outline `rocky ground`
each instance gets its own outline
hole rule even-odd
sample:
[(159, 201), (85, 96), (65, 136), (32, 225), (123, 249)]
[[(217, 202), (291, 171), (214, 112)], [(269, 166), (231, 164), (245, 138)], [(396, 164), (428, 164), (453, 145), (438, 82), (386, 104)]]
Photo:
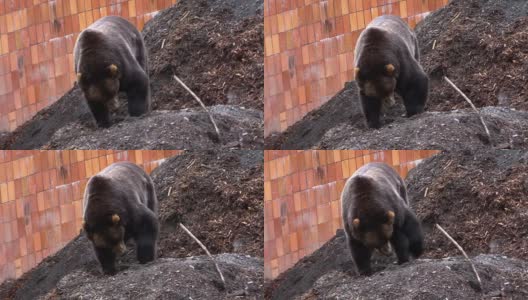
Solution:
[[(39, 265), (16, 280), (8, 280), (0, 285), (0, 299), (79, 299), (83, 298), (128, 299), (135, 297), (146, 299), (257, 299), (263, 298), (263, 160), (262, 151), (244, 151), (200, 152), (187, 152), (163, 162), (151, 175), (156, 187), (156, 191), (160, 205), (159, 214), (161, 225), (158, 259), (145, 265), (137, 264), (133, 245), (129, 245), (129, 251), (118, 261), (119, 271), (116, 276), (105, 276), (101, 272), (89, 242), (82, 233), (57, 253), (43, 260)], [(184, 233), (178, 223), (183, 223), (209, 250), (222, 271), (227, 285), (222, 284), (214, 265), (197, 243)]]
[(220, 139), (209, 117), (202, 109), (192, 108), (175, 111), (168, 110), (164, 111), (158, 110), (145, 117), (133, 118), (128, 118), (107, 129), (96, 128), (92, 126), (88, 127), (77, 122), (71, 123), (57, 130), (43, 148), (48, 149), (208, 149), (221, 148), (244, 149), (262, 149), (262, 113), (258, 111), (229, 105), (215, 105), (208, 108), (220, 131)]
[[(510, 148), (523, 149), (528, 148), (527, 123), (528, 78), (526, 74), (526, 63), (528, 51), (524, 46), (528, 41), (528, 33), (525, 29), (528, 22), (528, 2), (521, 0), (456, 0), (450, 2), (447, 6), (431, 14), (416, 27), (421, 53), (421, 63), (430, 78), (430, 90), (426, 113), (410, 118), (403, 117), (404, 109), (400, 99), (384, 118), (385, 125), (378, 130), (366, 128), (359, 106), (355, 82), (348, 83), (345, 88), (327, 103), (292, 126), (285, 133), (268, 136), (265, 143), (267, 149), (345, 148), (350, 149), (447, 149)], [(443, 80), (443, 76), (449, 77), (477, 106), (491, 132), (491, 142), (487, 137), (477, 115), (457, 92)]]
[(285, 133), (271, 136), (266, 139), (266, 149), (421, 149), (475, 149), (486, 148), (515, 149), (528, 147), (528, 112), (519, 111), (506, 107), (496, 107), (492, 106), (481, 108), (480, 113), (483, 117), (490, 132), (491, 139), (488, 138), (478, 115), (470, 109), (463, 109), (444, 112), (430, 111), (408, 118), (404, 117), (405, 111), (402, 104), (395, 105), (385, 117), (386, 125), (379, 129), (370, 129), (366, 127), (356, 95), (357, 89), (355, 83), (347, 83), (346, 88), (319, 109), (310, 113), (304, 118), (289, 128)]
[[(528, 234), (525, 224), (528, 203), (525, 199), (528, 186), (528, 155), (527, 151), (511, 150), (465, 151), (444, 152), (426, 160), (410, 171), (406, 180), (411, 204), (422, 222), (425, 234), (425, 253), (421, 258), (399, 266), (395, 264), (396, 258), (375, 255), (373, 259), (375, 274), (368, 277), (356, 275), (342, 229), (337, 231), (336, 236), (312, 254), (302, 259), (293, 267), (266, 285), (266, 298), (272, 299), (391, 299), (525, 299), (528, 295)], [(440, 224), (465, 250), (471, 258), (482, 281), (482, 290), (480, 290), (470, 266), (451, 242), (434, 227), (435, 222)]]
[[(149, 73), (151, 84), (153, 113), (137, 119), (127, 117), (126, 96), (121, 95), (119, 106), (113, 113), (114, 125), (108, 129), (96, 128), (81, 91), (76, 86), (56, 102), (40, 112), (31, 120), (22, 125), (12, 133), (0, 134), (0, 147), (4, 149), (54, 149), (75, 148), (90, 149), (96, 147), (116, 149), (191, 148), (195, 149), (230, 148), (263, 149), (263, 0), (242, 1), (200, 0), (196, 1), (182, 0), (175, 5), (162, 11), (146, 24), (143, 33), (149, 56)], [(177, 76), (197, 94), (212, 113), (221, 131), (221, 140), (210, 141), (216, 134), (213, 126), (197, 102), (174, 80), (173, 75)], [(189, 141), (190, 136), (196, 140)]]

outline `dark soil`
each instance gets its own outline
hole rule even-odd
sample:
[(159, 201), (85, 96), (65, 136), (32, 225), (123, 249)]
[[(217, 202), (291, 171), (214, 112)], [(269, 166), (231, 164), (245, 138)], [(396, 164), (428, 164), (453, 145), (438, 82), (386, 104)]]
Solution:
[(404, 116), (405, 112), (403, 105), (399, 103), (391, 109), (384, 118), (386, 125), (379, 129), (370, 129), (366, 127), (359, 105), (357, 97), (357, 86), (353, 83), (347, 83), (346, 88), (316, 111), (311, 112), (300, 121), (289, 128), (285, 133), (272, 135), (265, 140), (265, 149), (307, 149), (311, 148), (324, 149), (481, 149), (491, 147), (504, 149), (528, 148), (528, 112), (518, 111), (503, 107), (486, 107), (479, 110), (491, 134), (491, 142), (487, 137), (483, 126), (477, 114), (470, 109), (458, 110), (447, 112), (428, 112), (408, 118)]
[(73, 240), (55, 254), (44, 259), (39, 265), (16, 280), (9, 280), (0, 284), (0, 299), (33, 299), (43, 295), (54, 288), (59, 280), (65, 275), (78, 269), (83, 269), (96, 270), (97, 266), (95, 255), (88, 240), (84, 235), (80, 235)]
[(184, 0), (177, 3), (174, 8), (165, 10), (156, 16), (155, 20), (147, 23), (143, 32), (150, 57), (149, 70), (155, 102), (154, 109), (171, 110), (199, 106), (195, 99), (174, 80), (173, 75), (177, 75), (191, 90), (197, 94), (206, 105), (228, 104), (263, 110), (263, 56), (263, 25), (262, 0), (243, 1), (239, 0), (224, 1), (216, 0)]
[(442, 75), (449, 77), (474, 103), (477, 107), (492, 106), (504, 106), (528, 111), (528, 47), (528, 3), (523, 0), (454, 0), (444, 8), (428, 16), (426, 20), (418, 24), (416, 30), (421, 49), (421, 63), (433, 81), (428, 104), (429, 110), (446, 111), (467, 107), (465, 101), (445, 82), (440, 79)]
[[(114, 125), (108, 129), (96, 128), (82, 94), (76, 87), (10, 134), (2, 135), (0, 145), (2, 149), (68, 148), (92, 148), (94, 139), (107, 148), (138, 148), (133, 143), (119, 138), (125, 131), (131, 140), (142, 140), (145, 147), (158, 149), (168, 147), (204, 149), (212, 148), (207, 136), (212, 128), (210, 122), (199, 121), (195, 124), (181, 121), (189, 114), (183, 108), (192, 108), (201, 115), (198, 103), (172, 78), (175, 74), (188, 85), (207, 106), (228, 105), (218, 123), (224, 123), (224, 129), (234, 127), (236, 132), (221, 132), (223, 139), (214, 147), (235, 148), (262, 148), (263, 138), (263, 4), (262, 0), (243, 1), (237, 0), (222, 1), (218, 0), (182, 0), (175, 5), (162, 11), (146, 24), (143, 33), (149, 54), (149, 68), (154, 114), (142, 117), (137, 125), (134, 118), (128, 118), (125, 95), (121, 95), (119, 108), (113, 112)], [(180, 138), (178, 133), (167, 137), (168, 130), (174, 130), (174, 126), (187, 133)], [(187, 135), (199, 136), (195, 144), (189, 144)], [(151, 139), (147, 141), (144, 137), (147, 133), (144, 126), (150, 126)], [(166, 110), (171, 110), (162, 118), (157, 117)], [(52, 138), (56, 131), (61, 131), (60, 136)], [(232, 119), (242, 119), (238, 123)]]
[(170, 159), (163, 164), (163, 168), (157, 168), (152, 174), (160, 201), (160, 218), (164, 228), (162, 232), (161, 249), (160, 255), (164, 257), (178, 257), (203, 254), (203, 250), (177, 225), (181, 222), (213, 253), (240, 253), (263, 257), (263, 220), (263, 151), (237, 150), (239, 151), (226, 151), (188, 152)]
[(258, 299), (262, 298), (262, 259), (254, 258), (237, 254), (220, 254), (213, 256), (225, 278), (227, 288), (224, 291), (219, 275), (209, 257), (205, 256), (198, 256), (186, 258), (163, 258), (146, 265), (134, 265), (122, 272), (110, 278), (103, 277), (97, 273), (84, 270), (78, 270), (69, 274), (59, 281), (56, 288), (46, 295), (43, 299), (168, 299)]
[(398, 266), (395, 257), (385, 257), (374, 254), (373, 260), (375, 273), (368, 277), (355, 275), (354, 268), (343, 231), (339, 229), (335, 236), (310, 256), (303, 258), (294, 267), (283, 273), (275, 280), (266, 284), (265, 299), (272, 299), (414, 299), (419, 300), (442, 299), (487, 299), (495, 297), (510, 299), (525, 299), (528, 295), (528, 262), (497, 255), (480, 255), (472, 259), (482, 281), (483, 289), (479, 292), (474, 273), (466, 260), (461, 256), (444, 259), (420, 259)]
[(78, 122), (88, 127), (89, 126), (95, 127), (94, 121), (80, 89), (75, 87), (53, 104), (37, 113), (31, 120), (18, 127), (14, 132), (5, 134), (0, 140), (0, 148), (5, 149), (37, 149), (46, 144), (54, 133), (62, 127), (73, 122)]
[[(151, 176), (155, 184), (160, 207), (161, 232), (158, 251), (159, 257), (155, 262), (140, 266), (135, 258), (133, 242), (129, 246), (129, 251), (118, 261), (119, 275), (111, 277), (102, 275), (89, 241), (82, 234), (54, 255), (47, 258), (36, 267), (18, 279), (7, 281), (0, 285), (0, 299), (34, 299), (40, 297), (48, 299), (76, 299), (83, 295), (90, 298), (126, 297), (132, 293), (152, 292), (150, 299), (205, 299), (257, 299), (262, 297), (263, 277), (263, 240), (263, 156), (261, 151), (226, 151), (217, 152), (187, 152), (167, 160), (152, 172)], [(215, 256), (226, 279), (226, 288), (223, 289), (213, 264), (200, 247), (179, 228), (178, 222), (183, 223), (208, 249), (212, 254), (229, 253)]]
[(410, 171), (406, 181), (408, 185), (409, 194), (414, 208), (427, 230), (426, 257), (437, 258), (454, 255), (458, 255), (458, 250), (453, 247), (439, 231), (431, 230), (435, 223), (439, 224), (456, 239), (469, 255), (484, 253), (500, 254), (528, 260), (528, 228), (526, 224), (528, 205), (526, 198), (528, 191), (528, 151), (500, 150), (493, 151), (469, 151), (441, 153), (427, 160)]
[[(393, 299), (467, 299), (502, 297), (508, 299), (526, 299), (528, 295), (528, 233), (526, 226), (526, 213), (528, 206), (525, 196), (528, 191), (528, 152), (516, 150), (488, 150), (484, 151), (459, 151), (443, 152), (424, 161), (411, 171), (406, 179), (411, 204), (423, 224), (425, 235), (425, 252), (422, 258), (400, 266), (395, 265), (396, 256), (386, 257), (375, 254), (373, 259), (375, 274), (369, 277), (358, 277), (354, 271), (354, 266), (347, 248), (343, 230), (338, 230), (336, 236), (311, 255), (303, 258), (294, 266), (266, 285), (266, 299), (291, 299), (296, 296), (302, 299), (354, 299), (358, 298)], [(461, 258), (459, 250), (432, 226), (436, 223), (440, 224), (465, 250), (472, 259), (483, 282), (482, 293), (477, 290), (475, 278), (468, 263)]]
[[(528, 50), (525, 46), (528, 41), (528, 3), (523, 0), (454, 0), (445, 7), (430, 15), (417, 26), (416, 30), (421, 50), (421, 62), (430, 79), (430, 90), (426, 113), (408, 119), (403, 116), (404, 110), (400, 99), (384, 118), (385, 124), (380, 130), (367, 129), (360, 109), (354, 82), (350, 83), (327, 103), (292, 126), (285, 133), (272, 135), (265, 140), (266, 149), (346, 148), (351, 149), (421, 149), (432, 148), (436, 149), (467, 148), (475, 149), (492, 146), (496, 148), (528, 148), (526, 113), (512, 110), (528, 110)], [(491, 132), (491, 144), (487, 140), (483, 128), (475, 113), (469, 109), (469, 104), (450, 86), (441, 77), (447, 76), (479, 107), (488, 107), (481, 113)], [(498, 105), (502, 108), (488, 108)]]
[(41, 148), (48, 149), (206, 149), (223, 148), (246, 149), (263, 149), (262, 115), (261, 111), (226, 105), (217, 105), (207, 107), (219, 128), (221, 138), (219, 139), (207, 113), (200, 108), (183, 109), (178, 111), (155, 111), (147, 116), (136, 118), (128, 118), (108, 129), (102, 129), (84, 125), (77, 122), (68, 124), (56, 131), (46, 144)]

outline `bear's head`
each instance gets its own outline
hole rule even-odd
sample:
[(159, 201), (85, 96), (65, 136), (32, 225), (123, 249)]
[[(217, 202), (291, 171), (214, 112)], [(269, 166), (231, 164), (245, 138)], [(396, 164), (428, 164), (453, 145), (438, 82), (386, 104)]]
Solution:
[(392, 237), (395, 214), (393, 211), (389, 210), (384, 213), (373, 216), (365, 217), (359, 216), (353, 219), (352, 224), (352, 234), (354, 238), (362, 242), (368, 249), (378, 249), (381, 253), (386, 255), (390, 253), (391, 250), (389, 241)]
[(88, 238), (93, 244), (95, 248), (102, 249), (111, 252), (115, 255), (122, 255), (126, 250), (125, 239), (125, 228), (121, 221), (121, 219), (118, 214), (112, 214), (114, 215), (105, 216), (103, 220), (98, 220), (98, 222), (93, 224), (86, 221), (83, 224), (83, 228)]
[(91, 70), (88, 72), (81, 72), (77, 73), (77, 81), (88, 102), (99, 103), (111, 103), (117, 98), (120, 87), (120, 72), (118, 67), (114, 64), (101, 66), (91, 66)]
[(381, 63), (377, 62), (367, 63), (361, 62), (355, 69), (355, 78), (361, 94), (368, 97), (379, 99), (385, 102), (393, 98), (394, 90), (396, 89), (397, 81), (397, 67), (391, 63)]

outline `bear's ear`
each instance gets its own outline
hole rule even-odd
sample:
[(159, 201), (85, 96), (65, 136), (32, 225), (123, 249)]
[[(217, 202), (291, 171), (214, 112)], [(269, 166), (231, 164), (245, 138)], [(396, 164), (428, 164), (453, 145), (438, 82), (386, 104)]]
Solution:
[(357, 229), (359, 226), (360, 222), (359, 218), (355, 218), (352, 223), (355, 228)]
[(387, 64), (385, 67), (385, 69), (388, 75), (392, 76), (394, 72), (395, 68), (394, 65), (391, 64)]
[(117, 78), (119, 74), (119, 72), (118, 67), (114, 64), (112, 64), (108, 66), (108, 69), (110, 74), (113, 78)]
[(117, 225), (119, 223), (120, 219), (119, 215), (115, 214), (113, 215), (112, 216), (112, 221), (114, 225)]
[(394, 222), (395, 214), (393, 211), (389, 210), (387, 213), (388, 221), (388, 223), (392, 224)]
[(354, 77), (357, 78), (360, 70), (360, 68), (356, 67), (355, 70)]
[(82, 73), (77, 73), (77, 82), (79, 82), (80, 81), (82, 77)]

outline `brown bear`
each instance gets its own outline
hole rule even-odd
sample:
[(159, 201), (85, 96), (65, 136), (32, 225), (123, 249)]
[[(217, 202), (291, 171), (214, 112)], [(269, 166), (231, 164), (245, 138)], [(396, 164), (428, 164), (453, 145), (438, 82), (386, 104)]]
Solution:
[(408, 117), (423, 112), (427, 99), (428, 93), (429, 79), (419, 62), (419, 51), (417, 39), (414, 33), (406, 23), (400, 17), (389, 15), (383, 15), (372, 20), (359, 36), (355, 49), (355, 77), (359, 90), (359, 97), (362, 111), (370, 128), (377, 128), (381, 127), (380, 115), (394, 102), (394, 92), (398, 93), (402, 98)]
[(389, 254), (392, 246), (397, 256), (399, 264), (409, 261), (410, 256), (419, 257), (423, 251), (423, 235), (420, 222), (409, 206), (405, 184), (403, 180), (393, 168), (383, 163), (369, 163), (360, 168), (347, 180), (341, 196), (342, 216), (347, 241), (354, 261), (359, 273), (367, 275), (371, 274), (370, 258), (374, 249), (378, 249), (383, 254)]
[(125, 243), (130, 239), (135, 240), (138, 262), (144, 263), (154, 260), (156, 256), (156, 245), (159, 231), (158, 212), (158, 204), (153, 181), (141, 168), (131, 162), (118, 162), (109, 166), (96, 175), (90, 178), (85, 189), (84, 198), (84, 220), (83, 229), (94, 248), (97, 258), (100, 263), (105, 274), (113, 274), (117, 272), (115, 260), (118, 255), (122, 255), (126, 249)]
[(116, 104), (119, 92), (125, 92), (128, 100), (128, 111), (131, 116), (140, 116), (150, 111), (151, 104), (149, 79), (147, 68), (147, 53), (141, 33), (129, 21), (117, 16), (107, 16), (98, 20), (80, 33), (74, 48), (74, 55), (75, 71), (77, 75), (77, 81), (82, 91), (94, 118), (100, 127), (107, 127), (111, 126), (110, 115), (110, 108)]

